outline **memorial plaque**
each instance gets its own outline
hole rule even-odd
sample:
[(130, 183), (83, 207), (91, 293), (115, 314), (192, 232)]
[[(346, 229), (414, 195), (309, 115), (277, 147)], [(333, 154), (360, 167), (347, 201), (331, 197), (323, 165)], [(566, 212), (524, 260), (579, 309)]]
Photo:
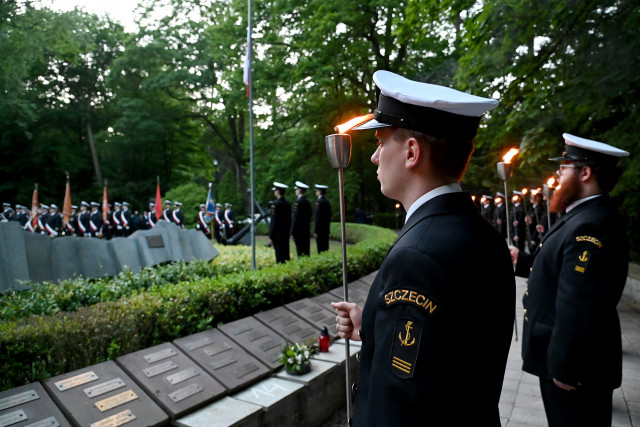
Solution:
[(369, 291), (371, 287), (371, 283), (368, 283), (362, 280), (363, 279), (359, 279), (349, 284), (349, 290), (354, 289), (358, 291), (364, 292), (368, 294)]
[(87, 383), (99, 379), (99, 377), (93, 371), (89, 371), (73, 377), (60, 381), (56, 382), (55, 385), (59, 391), (64, 391)]
[(149, 248), (163, 248), (165, 247), (164, 242), (162, 235), (147, 235), (149, 236), (145, 236)]
[[(364, 291), (356, 287), (348, 287), (348, 293), (350, 302), (354, 302), (362, 307), (364, 307), (368, 295), (368, 291)], [(344, 301), (344, 291), (342, 287), (338, 287), (329, 291), (330, 293), (334, 295), (337, 301)]]
[[(54, 400), (74, 425), (86, 426), (93, 425), (100, 427), (108, 427), (121, 425), (126, 423), (127, 427), (156, 426), (168, 425), (169, 417), (147, 394), (131, 377), (112, 361), (109, 361), (52, 378), (44, 382), (45, 387)], [(96, 376), (95, 382), (86, 382), (84, 387), (76, 384), (88, 378), (90, 373)], [(65, 386), (61, 391), (60, 385)], [(130, 414), (126, 416), (121, 414)]]
[(271, 329), (292, 343), (308, 344), (307, 345), (315, 343), (320, 333), (320, 329), (291, 312), (284, 307), (278, 307), (267, 311), (256, 314), (255, 317)]
[[(227, 324), (221, 325), (218, 329), (223, 333), (272, 370), (282, 367), (278, 355), (286, 343), (285, 339), (280, 336), (253, 317), (248, 317)], [(258, 339), (250, 340), (256, 336), (250, 334), (255, 331), (259, 331), (266, 334)]]
[(343, 298), (338, 298), (332, 293), (327, 292), (322, 294), (309, 298), (314, 302), (318, 304), (324, 308), (334, 312), (335, 314), (335, 310), (331, 306), (331, 302), (338, 302), (343, 300)]
[(205, 370), (188, 357), (178, 348), (169, 342), (160, 345), (132, 353), (118, 358), (117, 363), (132, 376), (153, 399), (173, 418), (181, 416), (202, 406), (222, 396), (226, 391), (224, 387)]
[(285, 308), (291, 311), (315, 326), (318, 332), (324, 327), (326, 326), (331, 336), (337, 336), (337, 330), (335, 329), (336, 321), (336, 312), (324, 308), (320, 305), (314, 302), (309, 297), (301, 300), (285, 305)]
[(0, 426), (26, 427), (31, 424), (37, 425), (41, 422), (49, 420), (51, 424), (45, 424), (51, 427), (71, 425), (60, 409), (56, 405), (40, 383), (33, 383), (31, 384), (22, 386), (0, 392)]
[[(247, 386), (269, 374), (270, 370), (257, 359), (218, 329), (212, 329), (174, 341), (174, 343), (207, 372), (226, 387), (230, 392)], [(252, 330), (244, 329), (241, 334), (248, 336), (252, 334), (253, 339), (247, 341), (251, 343), (264, 341), (263, 338), (270, 338), (271, 332), (265, 328)], [(209, 342), (204, 346), (197, 345), (203, 342)], [(280, 346), (279, 341), (276, 347)]]
[(60, 423), (58, 421), (55, 417), (49, 417), (49, 418), (30, 424), (25, 425), (24, 427), (60, 427)]

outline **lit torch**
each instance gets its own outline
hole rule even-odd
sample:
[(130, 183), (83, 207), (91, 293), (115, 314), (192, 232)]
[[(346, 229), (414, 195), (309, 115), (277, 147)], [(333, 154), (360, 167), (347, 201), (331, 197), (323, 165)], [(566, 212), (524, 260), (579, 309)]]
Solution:
[[(343, 282), (344, 300), (348, 301), (347, 269), (346, 246), (346, 233), (345, 224), (346, 218), (344, 188), (344, 170), (349, 164), (351, 153), (351, 136), (345, 132), (358, 125), (373, 118), (373, 114), (367, 115), (355, 118), (335, 127), (336, 134), (329, 135), (325, 137), (326, 143), (326, 150), (329, 161), (332, 167), (338, 169), (341, 234), (342, 258)], [(350, 392), (351, 383), (350, 358), (350, 350), (349, 339), (345, 339), (345, 363), (347, 414), (347, 424), (352, 416)]]
[(550, 177), (544, 185), (543, 183), (544, 193), (544, 194), (547, 199), (547, 219), (548, 221), (547, 226), (547, 230), (544, 231), (546, 232), (551, 226), (551, 221), (550, 210), (549, 210), (551, 198), (552, 197), (553, 187), (556, 181), (554, 177)]
[[(511, 148), (503, 157), (503, 162), (499, 162), (497, 165), (497, 169), (499, 177), (504, 183), (505, 194), (505, 198), (508, 197), (508, 188), (507, 181), (511, 178), (512, 174), (512, 166), (510, 162), (515, 155), (520, 151), (515, 148)], [(511, 245), (511, 240), (509, 222), (509, 204), (505, 201), (506, 214), (507, 222), (507, 242)]]

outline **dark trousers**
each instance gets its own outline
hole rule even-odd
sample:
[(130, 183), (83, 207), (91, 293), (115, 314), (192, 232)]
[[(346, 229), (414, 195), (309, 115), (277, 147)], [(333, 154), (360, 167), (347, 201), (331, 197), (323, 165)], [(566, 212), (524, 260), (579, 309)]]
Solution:
[(611, 426), (612, 412), (612, 396), (613, 390), (605, 388), (579, 386), (575, 391), (566, 391), (556, 386), (552, 380), (547, 380), (540, 378), (540, 384), (541, 392), (549, 427), (597, 426)]
[(308, 236), (299, 236), (295, 239), (295, 243), (298, 257), (299, 256), (304, 256), (302, 255), (310, 256), (310, 237)]
[(317, 239), (316, 237), (317, 249), (318, 253), (320, 253), (324, 251), (328, 251), (329, 247), (329, 237), (328, 235), (324, 236), (318, 235)]
[(273, 242), (273, 246), (275, 251), (276, 261), (278, 263), (283, 263), (286, 261), (290, 260), (289, 239), (285, 237), (284, 239), (280, 239)]

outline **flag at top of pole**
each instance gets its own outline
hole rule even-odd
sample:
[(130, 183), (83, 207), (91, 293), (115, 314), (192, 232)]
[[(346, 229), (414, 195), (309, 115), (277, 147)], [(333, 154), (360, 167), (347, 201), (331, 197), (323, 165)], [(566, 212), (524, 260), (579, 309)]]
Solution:
[(211, 192), (212, 183), (209, 183), (209, 187), (206, 205), (206, 210), (205, 219), (208, 223), (212, 220), (213, 216), (215, 213), (215, 205), (212, 197)]
[(243, 81), (246, 86), (247, 93), (247, 97), (250, 97), (251, 93), (251, 58), (252, 54), (251, 31), (251, 27), (249, 24), (247, 34), (247, 48), (245, 60), (244, 67)]
[(159, 180), (159, 176), (157, 176), (157, 186), (155, 200), (155, 205), (154, 209), (156, 220), (157, 221), (163, 218), (163, 207), (160, 189)]

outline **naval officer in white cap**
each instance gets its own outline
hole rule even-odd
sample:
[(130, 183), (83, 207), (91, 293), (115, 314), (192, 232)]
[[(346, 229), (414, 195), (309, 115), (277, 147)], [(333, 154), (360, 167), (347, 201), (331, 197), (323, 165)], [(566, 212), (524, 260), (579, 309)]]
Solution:
[(309, 187), (308, 185), (300, 181), (295, 181), (295, 190), (297, 198), (293, 204), (292, 210), (291, 235), (292, 240), (294, 240), (298, 257), (303, 255), (310, 256), (310, 225), (312, 217), (312, 211), (311, 204), (304, 194)]
[(622, 367), (622, 355), (620, 325), (616, 309), (626, 282), (628, 269), (628, 245), (622, 221), (608, 194), (619, 178), (618, 159), (630, 153), (607, 144), (564, 133), (565, 150), (562, 156), (550, 160), (561, 162), (557, 171), (560, 187), (553, 196), (550, 206), (552, 212), (563, 214), (543, 237), (534, 255), (528, 255), (514, 247), (510, 247), (517, 274), (529, 278), (523, 301), (525, 311), (522, 350), (523, 370), (539, 377), (541, 392), (549, 426), (611, 426), (612, 391), (621, 385)]
[(274, 248), (277, 263), (284, 263), (290, 259), (290, 252), (289, 243), (292, 212), (291, 205), (284, 196), (288, 186), (279, 182), (274, 182), (272, 189), (277, 199), (270, 202), (269, 206), (271, 213), (271, 220), (269, 224), (269, 238), (271, 243)]
[[(404, 226), (385, 259), (372, 285), (364, 309), (350, 302), (332, 303), (337, 312), (337, 328), (341, 337), (362, 341), (360, 366), (355, 403), (354, 426), (463, 425), (500, 426), (498, 405), (512, 335), (515, 307), (515, 282), (507, 245), (503, 238), (478, 212), (470, 194), (459, 186), (473, 150), (476, 133), (483, 114), (497, 106), (498, 102), (439, 86), (409, 80), (387, 71), (378, 71), (374, 75), (378, 96), (374, 119), (355, 129), (376, 129), (377, 147), (371, 159), (376, 166), (382, 193), (408, 208)], [(492, 274), (478, 278), (477, 271), (490, 270)]]

